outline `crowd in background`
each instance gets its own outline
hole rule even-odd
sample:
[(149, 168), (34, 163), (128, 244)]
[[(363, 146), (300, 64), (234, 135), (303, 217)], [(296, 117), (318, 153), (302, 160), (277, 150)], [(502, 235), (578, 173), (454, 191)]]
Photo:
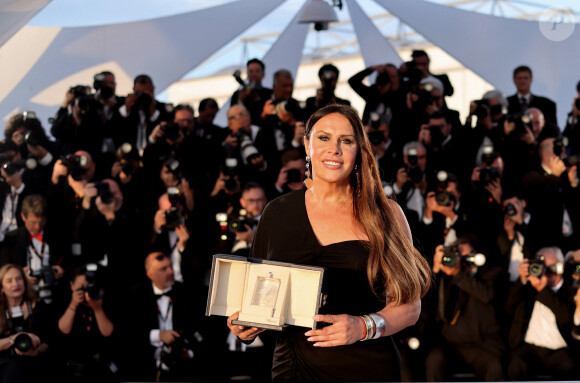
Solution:
[[(303, 101), (292, 98), (294, 76), (284, 68), (273, 73), (273, 89), (261, 85), (266, 69), (258, 58), (247, 61), (246, 78), (236, 77), (241, 86), (232, 96), (225, 127), (213, 124), (220, 105), (212, 98), (202, 100), (195, 111), (189, 104), (172, 105), (155, 99), (154, 79), (144, 73), (136, 76), (131, 94), (117, 96), (114, 72), (96, 73), (92, 86), (72, 85), (47, 127), (29, 110), (10, 117), (0, 147), (1, 176), (0, 191), (0, 382), (53, 376), (65, 381), (196, 381), (241, 379), (268, 380), (275, 332), (264, 332), (251, 346), (242, 343), (228, 331), (224, 318), (204, 315), (213, 254), (249, 255), (261, 211), (271, 199), (304, 188), (305, 169), (304, 126), (313, 111), (330, 104), (351, 104), (334, 93), (340, 69), (328, 63), (319, 70), (320, 86), (315, 95)], [(559, 108), (571, 108), (565, 126), (557, 126), (555, 102), (532, 93), (533, 71), (526, 65), (513, 69), (514, 95), (507, 97), (494, 89), (471, 103), (465, 122), (445, 101), (455, 91), (447, 75), (430, 73), (428, 54), (415, 50), (410, 59), (399, 67), (389, 64), (367, 67), (347, 80), (352, 89), (366, 101), (360, 113), (374, 151), (386, 194), (398, 201), (411, 227), (416, 246), (432, 266), (435, 284), (423, 301), (419, 323), (393, 336), (400, 349), (405, 381), (443, 381), (468, 371), (479, 380), (577, 380), (580, 331), (580, 192), (577, 165), (580, 154), (580, 82), (577, 98)]]

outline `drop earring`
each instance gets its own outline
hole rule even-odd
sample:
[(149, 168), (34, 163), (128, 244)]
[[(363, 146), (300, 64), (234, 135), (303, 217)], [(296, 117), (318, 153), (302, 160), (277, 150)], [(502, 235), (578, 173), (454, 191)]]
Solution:
[(358, 164), (355, 164), (355, 171), (357, 192), (359, 195), (361, 192), (361, 186), (360, 175), (358, 167)]
[(309, 189), (312, 187), (313, 181), (311, 177), (311, 170), (310, 172), (311, 167), (310, 160), (311, 160), (309, 156), (306, 156), (306, 165), (307, 169), (305, 173), (306, 179), (305, 177), (304, 184), (307, 189)]

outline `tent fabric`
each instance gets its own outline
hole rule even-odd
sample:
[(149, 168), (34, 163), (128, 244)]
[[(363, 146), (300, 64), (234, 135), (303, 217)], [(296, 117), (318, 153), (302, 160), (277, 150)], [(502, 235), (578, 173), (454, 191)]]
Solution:
[[(130, 79), (144, 72), (152, 77), (157, 91), (164, 89), (182, 77), (234, 38), (281, 4), (285, 0), (245, 0), (187, 13), (150, 20), (92, 27), (62, 28), (27, 73), (0, 97), (0, 116), (4, 118), (22, 108), (33, 110), (42, 118), (52, 117), (69, 86), (77, 84), (65, 80), (88, 68), (92, 68), (96, 71), (109, 69), (108, 65), (115, 63)], [(55, 99), (51, 105), (39, 104), (32, 101), (40, 92), (59, 82), (64, 86), (57, 94), (63, 95)], [(30, 33), (30, 27), (24, 27), (12, 39), (23, 39), (31, 47), (39, 45), (43, 35), (41, 26), (38, 33)], [(18, 57), (18, 47), (5, 45), (0, 50), (0, 60), (5, 63), (12, 57)], [(6, 71), (0, 74), (0, 83), (5, 84), (4, 80), (13, 78), (16, 74)]]
[(578, 78), (577, 69), (580, 63), (577, 49), (580, 45), (580, 28), (576, 28), (570, 37), (562, 41), (552, 41), (543, 34), (537, 21), (511, 19), (481, 14), (419, 0), (398, 1), (394, 0), (374, 0), (380, 5), (439, 47), (508, 96), (516, 92), (512, 79), (513, 69), (520, 65), (528, 65), (533, 71), (532, 93), (551, 98), (558, 106), (558, 125), (563, 128), (575, 94), (575, 85)]
[[(306, 37), (310, 26), (307, 24), (298, 23), (299, 16), (305, 6), (308, 2), (305, 3), (295, 15), (286, 28), (266, 53), (262, 59), (265, 65), (266, 70), (265, 77), (262, 82), (263, 86), (271, 88), (273, 83), (273, 74), (280, 69), (285, 69), (290, 71), (295, 79), (302, 58), (302, 54)], [(231, 104), (229, 99), (220, 109), (216, 115), (214, 122), (220, 126), (227, 126), (227, 111)]]
[(388, 40), (382, 34), (372, 21), (360, 7), (356, 1), (352, 0), (347, 0), (346, 2), (348, 9), (357, 38), (361, 55), (367, 68), (374, 65), (381, 64), (391, 63), (399, 66), (403, 61), (396, 50)]
[(0, 48), (17, 32), (25, 25), (52, 0), (0, 0)]

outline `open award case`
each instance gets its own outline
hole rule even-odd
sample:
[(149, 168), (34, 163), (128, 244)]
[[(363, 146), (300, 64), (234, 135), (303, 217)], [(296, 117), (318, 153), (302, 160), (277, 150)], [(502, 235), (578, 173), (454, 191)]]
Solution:
[(312, 318), (324, 304), (325, 298), (323, 292), (324, 268), (231, 255), (217, 254), (213, 257), (206, 312), (206, 316), (214, 315), (229, 316), (240, 309), (239, 318), (231, 323), (251, 327), (271, 329), (280, 331), (289, 325), (316, 328), (317, 323)]

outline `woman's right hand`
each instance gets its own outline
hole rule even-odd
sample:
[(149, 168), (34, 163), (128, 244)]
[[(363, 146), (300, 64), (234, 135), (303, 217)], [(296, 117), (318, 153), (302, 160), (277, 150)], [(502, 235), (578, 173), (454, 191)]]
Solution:
[(239, 325), (235, 325), (231, 323), (233, 319), (234, 320), (238, 319), (240, 311), (238, 311), (233, 314), (227, 319), (227, 324), (232, 333), (239, 338), (244, 341), (249, 341), (255, 339), (257, 335), (266, 330), (262, 328), (248, 327)]

